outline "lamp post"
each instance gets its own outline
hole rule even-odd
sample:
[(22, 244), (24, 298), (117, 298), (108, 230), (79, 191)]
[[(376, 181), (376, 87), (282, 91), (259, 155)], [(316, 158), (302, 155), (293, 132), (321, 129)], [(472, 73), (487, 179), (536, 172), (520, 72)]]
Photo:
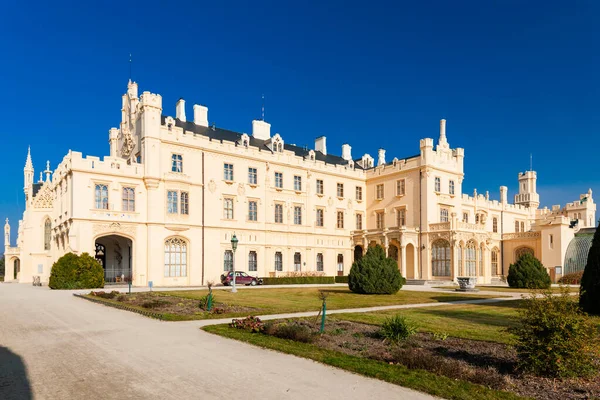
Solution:
[(235, 262), (235, 253), (237, 248), (238, 242), (238, 240), (234, 232), (232, 239), (231, 238), (231, 243), (233, 254), (232, 265), (233, 269), (232, 274), (233, 272), (232, 289), (231, 293), (235, 293), (237, 292), (236, 287), (236, 283)]

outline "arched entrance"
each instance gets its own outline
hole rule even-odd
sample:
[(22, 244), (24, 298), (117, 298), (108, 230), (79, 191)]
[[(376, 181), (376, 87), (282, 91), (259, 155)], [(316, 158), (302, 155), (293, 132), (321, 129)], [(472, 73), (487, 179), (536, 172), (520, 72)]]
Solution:
[(20, 275), (20, 260), (19, 258), (15, 258), (13, 262), (14, 279), (17, 280), (19, 279)]
[(132, 264), (133, 244), (131, 239), (118, 235), (108, 235), (97, 238), (95, 242), (95, 258), (102, 266), (104, 270), (104, 278), (106, 283), (120, 283), (132, 281)]
[(406, 254), (406, 279), (415, 279), (415, 249), (413, 244), (409, 243), (410, 244), (407, 244), (405, 248)]
[(360, 245), (356, 245), (354, 251), (354, 260), (355, 262), (359, 260), (363, 257), (363, 247)]

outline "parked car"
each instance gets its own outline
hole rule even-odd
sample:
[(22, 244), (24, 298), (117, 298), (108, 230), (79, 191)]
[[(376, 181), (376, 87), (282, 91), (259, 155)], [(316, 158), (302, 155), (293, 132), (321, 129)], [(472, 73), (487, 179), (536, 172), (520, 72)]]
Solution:
[[(236, 271), (236, 284), (245, 285), (249, 285), (253, 286), (258, 285), (262, 285), (264, 281), (260, 278), (249, 275), (245, 272), (240, 271)], [(228, 286), (232, 285), (233, 277), (233, 273), (232, 271), (222, 274), (220, 278), (223, 285)]]

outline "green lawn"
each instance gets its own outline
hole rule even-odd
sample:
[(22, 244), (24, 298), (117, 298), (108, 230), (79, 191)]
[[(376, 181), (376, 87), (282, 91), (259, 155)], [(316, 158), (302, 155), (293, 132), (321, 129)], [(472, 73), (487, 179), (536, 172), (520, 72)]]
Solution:
[(451, 379), (422, 370), (410, 369), (398, 364), (391, 365), (387, 363), (366, 358), (354, 356), (331, 350), (321, 348), (313, 344), (302, 343), (232, 328), (226, 325), (204, 326), (205, 331), (233, 339), (243, 341), (261, 347), (275, 350), (314, 360), (322, 363), (366, 376), (378, 379), (448, 399), (475, 400), (503, 400), (522, 399), (522, 397), (509, 393), (490, 389), (483, 386), (464, 381)]
[[(355, 294), (346, 287), (320, 289), (316, 288), (241, 289), (235, 294), (228, 290), (217, 290), (213, 291), (217, 302), (232, 305), (248, 306), (258, 309), (253, 315), (313, 311), (320, 310), (321, 302), (318, 295), (320, 290), (328, 293), (327, 304), (328, 309), (360, 308), (367, 307), (454, 301), (492, 298), (503, 296), (483, 295), (469, 295), (449, 293), (401, 291), (393, 295), (371, 295)], [(199, 291), (179, 291), (159, 292), (164, 295), (194, 299), (199, 299), (207, 294), (206, 290)]]

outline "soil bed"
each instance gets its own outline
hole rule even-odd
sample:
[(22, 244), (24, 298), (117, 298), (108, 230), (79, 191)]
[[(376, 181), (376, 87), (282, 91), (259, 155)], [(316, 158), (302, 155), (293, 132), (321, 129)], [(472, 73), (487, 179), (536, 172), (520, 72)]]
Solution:
[[(378, 336), (379, 327), (371, 325), (332, 319), (327, 321), (324, 335), (318, 335), (318, 323), (313, 319), (283, 321), (287, 325), (297, 324), (307, 326), (315, 333), (313, 345), (355, 356), (364, 357), (392, 364), (400, 364), (412, 369), (421, 369), (451, 378), (483, 385), (492, 389), (511, 392), (523, 396), (543, 400), (586, 399), (600, 398), (600, 376), (586, 379), (550, 379), (521, 374), (516, 371), (516, 353), (512, 347), (505, 344), (448, 337), (426, 333), (418, 333), (405, 341), (394, 344), (385, 341)], [(267, 332), (274, 330), (272, 326)]]

